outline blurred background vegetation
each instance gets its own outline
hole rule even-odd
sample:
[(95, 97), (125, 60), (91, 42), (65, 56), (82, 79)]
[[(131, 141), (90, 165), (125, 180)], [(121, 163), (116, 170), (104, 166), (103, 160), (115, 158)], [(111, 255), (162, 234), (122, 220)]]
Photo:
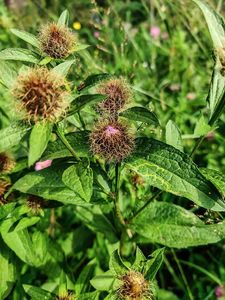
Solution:
[[(78, 39), (84, 43), (91, 45), (87, 50), (80, 52), (70, 78), (79, 84), (84, 78), (91, 74), (103, 72), (126, 76), (134, 88), (135, 102), (151, 109), (158, 115), (161, 123), (161, 129), (148, 128), (144, 130), (149, 134), (156, 134), (158, 139), (164, 140), (166, 122), (170, 119), (176, 123), (182, 135), (185, 151), (189, 154), (199, 133), (202, 129), (207, 134), (205, 139), (194, 158), (199, 166), (225, 171), (225, 136), (224, 115), (216, 128), (205, 128), (204, 117), (207, 118), (208, 113), (206, 101), (213, 65), (213, 52), (212, 45), (206, 24), (200, 11), (190, 0), (143, 0), (135, 1), (127, 0), (115, 1), (99, 0), (94, 1), (88, 0), (1, 0), (0, 7), (0, 49), (11, 47), (24, 47), (23, 43), (10, 33), (11, 27), (21, 29), (37, 34), (37, 28), (50, 20), (56, 20), (64, 9), (68, 9), (70, 14), (70, 27), (76, 34)], [(225, 281), (225, 267), (224, 242), (211, 246), (194, 248), (169, 253), (165, 263), (158, 276), (159, 286), (174, 293), (181, 299), (187, 299), (185, 295), (189, 286), (194, 297), (199, 300), (216, 299), (215, 288)], [(10, 110), (8, 110), (7, 95), (4, 88), (0, 86), (0, 127), (5, 126), (9, 121)], [(210, 0), (210, 4), (222, 14), (225, 7), (225, 0)], [(98, 245), (97, 241), (95, 247), (102, 247), (99, 251), (99, 256), (104, 250), (104, 245)], [(171, 297), (162, 299), (179, 299)], [(210, 223), (210, 213), (207, 217)]]

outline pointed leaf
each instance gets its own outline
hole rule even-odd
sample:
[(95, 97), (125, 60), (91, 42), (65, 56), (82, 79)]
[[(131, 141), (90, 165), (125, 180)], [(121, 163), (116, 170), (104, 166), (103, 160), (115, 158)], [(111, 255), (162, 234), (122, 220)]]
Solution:
[(181, 151), (183, 151), (183, 149), (181, 133), (177, 125), (171, 120), (170, 119), (166, 125), (166, 143)]
[(101, 74), (91, 75), (87, 77), (87, 79), (82, 83), (81, 83), (77, 89), (79, 91), (80, 91), (86, 88), (89, 88), (97, 84), (101, 81), (104, 80), (108, 79), (113, 75), (111, 75), (107, 73), (103, 73)]
[(23, 40), (37, 48), (39, 48), (39, 42), (37, 38), (32, 34), (22, 30), (15, 29), (11, 29), (11, 32), (18, 37)]
[(79, 111), (83, 108), (88, 104), (99, 103), (97, 102), (103, 101), (106, 97), (105, 95), (99, 94), (92, 94), (88, 95), (83, 95), (79, 96), (72, 101), (70, 110), (69, 114), (73, 114)]
[(28, 62), (33, 63), (38, 63), (39, 61), (39, 59), (37, 55), (33, 52), (31, 50), (19, 48), (8, 48), (1, 51), (0, 52), (0, 60), (11, 60)]
[(57, 65), (57, 66), (52, 69), (57, 72), (58, 73), (59, 73), (64, 76), (68, 76), (67, 75), (71, 67), (75, 62), (75, 60), (70, 60), (66, 61)]
[(119, 254), (118, 250), (114, 250), (116, 251), (113, 251), (110, 257), (109, 267), (111, 271), (117, 274), (118, 275), (122, 275), (126, 273), (130, 270), (129, 269), (123, 262)]
[(68, 10), (64, 10), (61, 14), (59, 18), (57, 23), (58, 25), (67, 26), (68, 24), (69, 18), (69, 14)]
[(25, 291), (32, 299), (33, 300), (41, 300), (39, 299), (46, 300), (52, 300), (54, 296), (54, 295), (49, 292), (45, 290), (31, 285), (23, 284), (23, 287)]
[(145, 278), (149, 280), (150, 281), (154, 280), (155, 277), (157, 273), (163, 262), (164, 258), (164, 254), (165, 248), (161, 248), (156, 250), (149, 256), (152, 258), (148, 259), (148, 260), (145, 265)]
[(131, 120), (141, 122), (152, 125), (159, 126), (159, 122), (155, 114), (147, 109), (143, 107), (132, 107), (120, 113), (120, 116), (124, 117)]

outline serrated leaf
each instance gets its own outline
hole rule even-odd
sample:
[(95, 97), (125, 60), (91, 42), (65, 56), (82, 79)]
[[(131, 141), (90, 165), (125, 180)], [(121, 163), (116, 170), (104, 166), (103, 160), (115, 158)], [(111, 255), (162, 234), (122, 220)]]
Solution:
[(131, 227), (134, 231), (140, 235), (138, 239), (139, 242), (150, 243), (158, 243), (169, 247), (180, 248), (184, 248), (194, 246), (206, 245), (211, 243), (215, 243), (225, 238), (225, 227), (223, 223), (212, 225), (205, 225), (197, 216), (181, 207), (170, 203), (162, 202), (151, 202), (133, 221)]
[(132, 157), (127, 161), (126, 166), (141, 175), (150, 185), (171, 193), (177, 195), (190, 199), (198, 205), (208, 209), (223, 211), (225, 210), (225, 204), (218, 190), (202, 175), (193, 161), (185, 154), (171, 146), (157, 140), (142, 137), (142, 138), (137, 139), (136, 145), (136, 149)]
[(152, 258), (148, 259), (148, 260), (145, 265), (145, 270), (144, 272), (145, 278), (149, 280), (150, 281), (154, 280), (155, 277), (163, 262), (164, 258), (164, 254), (165, 248), (161, 248), (156, 250), (149, 256)]
[(70, 60), (66, 61), (57, 65), (57, 66), (53, 68), (54, 71), (64, 76), (68, 76), (67, 75), (71, 67), (75, 62), (75, 60)]
[(181, 133), (177, 125), (171, 120), (169, 120), (166, 125), (166, 143), (172, 146), (181, 151), (183, 151), (183, 149)]
[(86, 88), (89, 88), (99, 83), (100, 81), (108, 79), (113, 76), (107, 73), (103, 73), (101, 74), (97, 74), (88, 76), (84, 82), (80, 84), (78, 88), (76, 89), (79, 91), (80, 91)]
[(1, 51), (0, 52), (0, 60), (11, 60), (28, 62), (33, 63), (38, 63), (39, 61), (39, 59), (37, 55), (33, 52), (31, 50), (19, 48), (8, 48)]
[(13, 66), (13, 65), (8, 62), (6, 62), (2, 61), (0, 65), (0, 82), (6, 87), (10, 89), (15, 81), (17, 77), (17, 73)]
[(113, 251), (110, 257), (110, 260), (109, 265), (110, 271), (114, 272), (117, 275), (122, 275), (126, 273), (130, 270), (129, 269), (123, 262), (119, 254), (118, 250), (114, 250), (116, 251)]
[(225, 197), (225, 175), (222, 173), (218, 171), (210, 169), (205, 168), (201, 168), (200, 170), (203, 175), (210, 181), (214, 184), (224, 197)]
[(18, 37), (23, 40), (37, 48), (39, 48), (39, 42), (37, 38), (32, 34), (28, 32), (21, 30), (15, 29), (11, 29), (11, 32)]
[(207, 23), (213, 42), (215, 48), (224, 48), (225, 42), (225, 24), (223, 18), (213, 9), (205, 2), (207, 1), (199, 0), (193, 0), (199, 7), (201, 9)]
[(158, 119), (154, 113), (143, 107), (132, 107), (120, 113), (120, 116), (124, 117), (131, 120), (145, 123), (157, 126), (159, 126), (159, 122)]
[(32, 129), (30, 136), (29, 143), (28, 166), (29, 165), (30, 166), (34, 164), (41, 156), (45, 150), (48, 144), (51, 135), (52, 129), (52, 124), (47, 122), (37, 122)]
[(65, 185), (69, 188), (74, 191), (75, 194), (83, 200), (86, 201), (90, 201), (92, 195), (93, 189), (93, 174), (92, 170), (88, 164), (87, 162), (78, 162), (80, 163), (71, 166), (65, 170), (63, 174), (62, 179)]
[[(90, 156), (89, 146), (88, 142), (88, 138), (89, 132), (87, 131), (83, 131), (81, 132), (77, 132), (66, 135), (66, 138), (70, 144), (76, 151), (77, 155), (80, 157), (86, 157)], [(51, 142), (49, 143), (47, 148), (42, 157), (42, 160), (59, 158), (68, 157), (72, 156), (71, 152), (67, 149), (66, 150), (65, 146), (59, 138), (55, 142)]]
[(99, 103), (97, 102), (103, 101), (106, 97), (105, 95), (99, 94), (91, 94), (87, 95), (83, 95), (79, 96), (72, 101), (70, 108), (69, 114), (73, 114), (79, 111), (83, 108), (88, 104)]
[(66, 26), (68, 25), (69, 17), (69, 13), (67, 9), (63, 11), (60, 16), (57, 23), (59, 25)]
[(18, 144), (20, 141), (24, 136), (30, 129), (28, 126), (19, 122), (14, 122), (16, 123), (12, 123), (9, 127), (3, 128), (5, 129), (0, 130), (0, 152), (1, 152), (5, 151)]
[(63, 183), (62, 179), (62, 175), (66, 167), (67, 166), (61, 166), (55, 165), (40, 171), (32, 172), (27, 174), (21, 178), (13, 185), (12, 190), (18, 190), (23, 193), (33, 194), (49, 200), (54, 200), (59, 201), (63, 203), (68, 204), (84, 205), (86, 203), (80, 199), (74, 191), (70, 189)]
[(55, 296), (54, 295), (47, 291), (37, 287), (31, 285), (23, 284), (23, 287), (25, 291), (32, 299), (33, 300), (41, 300), (39, 299), (46, 300), (53, 300), (51, 299)]

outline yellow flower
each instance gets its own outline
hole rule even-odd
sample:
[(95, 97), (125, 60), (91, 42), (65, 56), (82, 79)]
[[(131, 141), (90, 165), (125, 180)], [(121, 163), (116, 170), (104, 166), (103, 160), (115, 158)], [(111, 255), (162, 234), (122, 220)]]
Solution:
[(80, 22), (74, 22), (73, 24), (73, 28), (76, 30), (80, 30), (81, 29), (81, 25)]

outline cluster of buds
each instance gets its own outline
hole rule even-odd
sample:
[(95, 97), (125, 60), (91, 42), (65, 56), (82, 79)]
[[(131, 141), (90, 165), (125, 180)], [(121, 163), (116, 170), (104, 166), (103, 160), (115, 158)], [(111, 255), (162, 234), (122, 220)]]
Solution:
[(131, 271), (124, 275), (120, 278), (121, 282), (121, 286), (119, 287), (118, 292), (119, 299), (124, 300), (151, 300), (152, 298), (152, 293), (148, 282), (140, 272), (135, 271)]
[(120, 162), (128, 156), (132, 151), (134, 147), (134, 136), (130, 133), (127, 125), (118, 120), (118, 115), (120, 110), (130, 101), (131, 97), (131, 92), (129, 86), (124, 79), (110, 79), (99, 84), (98, 93), (106, 95), (106, 99), (98, 105), (98, 110), (101, 115), (101, 117), (95, 128), (93, 130), (90, 135), (90, 139), (91, 149), (94, 154), (98, 155), (108, 161)]

